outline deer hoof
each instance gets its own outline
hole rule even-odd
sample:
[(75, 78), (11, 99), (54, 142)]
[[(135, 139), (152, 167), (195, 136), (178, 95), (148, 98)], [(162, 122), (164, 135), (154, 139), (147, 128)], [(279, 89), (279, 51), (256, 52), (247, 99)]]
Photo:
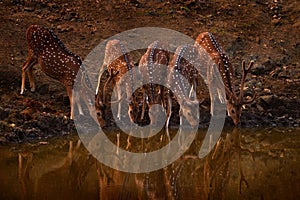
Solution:
[(35, 92), (35, 88), (31, 88), (31, 92)]
[(23, 95), (25, 94), (25, 89), (24, 89), (20, 91), (20, 94)]

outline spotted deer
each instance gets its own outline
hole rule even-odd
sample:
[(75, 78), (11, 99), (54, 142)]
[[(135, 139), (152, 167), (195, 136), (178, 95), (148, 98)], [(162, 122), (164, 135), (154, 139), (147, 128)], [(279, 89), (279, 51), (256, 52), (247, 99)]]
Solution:
[(157, 124), (158, 117), (159, 113), (159, 107), (153, 105), (160, 105), (165, 108), (166, 108), (164, 100), (164, 83), (167, 71), (168, 62), (169, 62), (170, 53), (166, 49), (166, 45), (159, 41), (155, 41), (149, 45), (147, 50), (140, 60), (139, 65), (139, 71), (143, 79), (147, 84), (143, 86), (143, 101), (141, 119), (143, 119), (146, 105), (147, 103), (149, 111), (148, 112), (150, 120), (150, 124)]
[[(131, 106), (136, 103), (133, 96), (135, 80), (136, 78), (136, 74), (134, 69), (134, 65), (129, 55), (126, 46), (120, 41), (115, 39), (107, 42), (105, 50), (104, 60), (102, 65), (101, 70), (106, 68), (110, 74), (110, 81), (113, 81), (116, 85), (118, 108), (117, 118), (120, 120), (121, 118), (121, 101), (123, 97), (121, 84), (125, 84), (125, 97), (128, 104), (128, 115), (132, 123), (135, 121), (133, 108), (136, 108), (136, 106)], [(102, 95), (104, 99), (99, 98), (96, 100), (98, 105), (103, 108), (109, 106), (106, 104), (111, 103), (107, 99), (103, 101), (106, 97), (107, 93)], [(100, 88), (100, 78), (98, 82), (98, 87), (96, 91), (96, 96), (99, 96)], [(103, 90), (107, 91), (108, 87), (108, 81)], [(122, 77), (126, 75), (126, 78)]]
[[(197, 71), (194, 65), (200, 63), (199, 58), (198, 49), (191, 45), (184, 45), (178, 47), (172, 59), (169, 64), (168, 69), (167, 84), (173, 92), (177, 94), (177, 100), (180, 106), (180, 112), (179, 110), (180, 120), (180, 125), (182, 125), (183, 116), (186, 118), (190, 125), (194, 127), (198, 126), (199, 116), (199, 109), (198, 105), (199, 103), (197, 99), (189, 99), (189, 92), (191, 88), (190, 86), (194, 84), (197, 73)], [(170, 118), (172, 110), (172, 105), (170, 92), (168, 89), (168, 106), (166, 127), (168, 127)]]
[(235, 77), (234, 76), (234, 71), (228, 57), (225, 53), (212, 34), (208, 32), (200, 33), (195, 41), (195, 45), (204, 49), (205, 49), (210, 56), (218, 67), (219, 72), (221, 76), (225, 88), (226, 94), (226, 105), (228, 114), (232, 119), (235, 125), (239, 124), (243, 105), (252, 103), (256, 97), (256, 92), (253, 92), (252, 96), (249, 100), (244, 98), (244, 87), (246, 79), (247, 74), (251, 69), (254, 63), (251, 61), (248, 67), (245, 66), (245, 61), (242, 62), (242, 77), (240, 86), (239, 97), (236, 93), (234, 82)]
[[(82, 62), (79, 56), (69, 51), (62, 42), (55, 34), (53, 31), (45, 27), (37, 25), (32, 25), (28, 27), (26, 32), (26, 36), (28, 44), (28, 55), (26, 61), (22, 67), (22, 81), (21, 90), (20, 94), (24, 94), (25, 90), (26, 71), (28, 76), (30, 84), (31, 91), (34, 92), (36, 88), (33, 71), (33, 65), (39, 64), (43, 72), (47, 75), (61, 82), (66, 87), (67, 93), (69, 97), (71, 110), (70, 117), (72, 120), (74, 116), (74, 98), (78, 98), (83, 95), (81, 95), (78, 93), (73, 94), (74, 81), (78, 73), (81, 77), (77, 80), (83, 80), (83, 83), (88, 85), (91, 89), (91, 85), (86, 72), (85, 68), (81, 66)], [(78, 104), (79, 113), (83, 114), (82, 107)], [(89, 103), (90, 105), (92, 100), (86, 99)]]

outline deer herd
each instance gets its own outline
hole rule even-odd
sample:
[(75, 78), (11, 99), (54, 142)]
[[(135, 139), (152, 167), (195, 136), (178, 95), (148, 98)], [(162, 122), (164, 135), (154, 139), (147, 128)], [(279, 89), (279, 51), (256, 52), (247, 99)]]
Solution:
[[(148, 107), (148, 113), (151, 125), (156, 123), (159, 108), (164, 108), (166, 115), (166, 127), (168, 127), (172, 112), (172, 100), (175, 97), (170, 88), (176, 91), (176, 99), (180, 107), (179, 110), (180, 122), (185, 118), (191, 126), (196, 127), (199, 122), (199, 101), (201, 104), (202, 99), (197, 98), (196, 91), (201, 89), (198, 83), (203, 76), (210, 91), (217, 84), (218, 88), (222, 88), (226, 89), (217, 92), (224, 94), (225, 100), (219, 95), (218, 101), (226, 103), (227, 112), (235, 125), (239, 124), (243, 105), (252, 103), (256, 97), (254, 90), (250, 97), (245, 98), (244, 93), (246, 77), (253, 65), (252, 61), (247, 68), (244, 60), (242, 63), (242, 77), (238, 94), (235, 88), (235, 72), (227, 56), (212, 34), (208, 32), (201, 33), (197, 38), (194, 45), (183, 45), (178, 47), (172, 55), (164, 41), (155, 41), (150, 44), (136, 68), (124, 41), (115, 40), (109, 40), (106, 45), (102, 69), (107, 69), (108, 77), (102, 87), (99, 79), (97, 88), (92, 97), (88, 98), (83, 92), (91, 92), (91, 84), (85, 68), (82, 64), (80, 57), (69, 51), (55, 34), (50, 29), (37, 25), (31, 25), (26, 32), (26, 36), (28, 44), (28, 55), (26, 61), (22, 67), (22, 76), (21, 95), (25, 92), (25, 78), (27, 72), (31, 90), (33, 93), (35, 90), (35, 85), (33, 73), (33, 65), (39, 64), (43, 72), (47, 75), (63, 83), (66, 88), (69, 97), (71, 110), (70, 117), (73, 120), (74, 114), (75, 104), (78, 98), (83, 98), (89, 109), (91, 116), (97, 116), (97, 120), (101, 126), (105, 125), (107, 120), (106, 110), (110, 108), (112, 102), (109, 97), (109, 89), (112, 85), (116, 87), (118, 110), (117, 116), (118, 120), (122, 120), (121, 109), (121, 102), (126, 102), (128, 116), (131, 122), (136, 122), (137, 118), (144, 119), (146, 107)], [(134, 85), (140, 75), (148, 84), (142, 86), (142, 100), (138, 99), (134, 92)], [(74, 90), (75, 76), (80, 77), (90, 90), (83, 89), (78, 91)], [(211, 94), (211, 115), (215, 115), (212, 98), (216, 98)], [(219, 79), (215, 77), (214, 69), (218, 71), (220, 75)], [(78, 113), (83, 114), (80, 104), (78, 104)], [(120, 89), (122, 84), (125, 85), (125, 90)], [(167, 84), (169, 88), (157, 83)], [(158, 104), (162, 106), (153, 106)]]

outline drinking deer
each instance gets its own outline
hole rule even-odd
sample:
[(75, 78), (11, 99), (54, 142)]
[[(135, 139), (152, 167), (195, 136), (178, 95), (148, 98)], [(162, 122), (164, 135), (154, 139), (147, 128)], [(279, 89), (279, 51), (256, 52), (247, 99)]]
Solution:
[(218, 66), (219, 72), (222, 78), (226, 93), (226, 105), (228, 114), (232, 119), (235, 125), (239, 124), (242, 108), (243, 105), (252, 103), (256, 97), (256, 92), (253, 92), (252, 97), (247, 100), (244, 97), (244, 86), (248, 72), (250, 71), (253, 65), (253, 61), (252, 60), (247, 68), (245, 66), (245, 61), (242, 62), (242, 78), (240, 86), (239, 97), (236, 93), (234, 83), (234, 71), (229, 59), (225, 53), (212, 34), (208, 32), (200, 33), (194, 44), (199, 47), (204, 48)]
[[(189, 84), (193, 84), (195, 79), (195, 75), (197, 75), (197, 71), (193, 64), (201, 63), (199, 59), (198, 49), (193, 46), (189, 45), (184, 45), (178, 47), (172, 59), (169, 64), (168, 71), (168, 75), (167, 79), (168, 85), (177, 95), (177, 100), (180, 106), (180, 112), (179, 110), (180, 120), (180, 125), (182, 125), (182, 117), (184, 116), (190, 124), (191, 126), (195, 127), (198, 125), (199, 117), (199, 113), (198, 100), (191, 100), (188, 96), (188, 92), (190, 88)], [(171, 114), (171, 96), (168, 90), (168, 106), (166, 127), (168, 127)]]
[(169, 58), (169, 53), (166, 49), (166, 45), (158, 41), (155, 41), (149, 45), (147, 50), (145, 54), (141, 58), (139, 64), (139, 71), (144, 81), (149, 84), (143, 86), (143, 102), (141, 119), (143, 119), (146, 105), (147, 103), (149, 111), (148, 112), (150, 120), (150, 124), (156, 124), (158, 117), (159, 111), (159, 107), (154, 105), (158, 104), (165, 108), (164, 97), (164, 86), (163, 86), (166, 75)]
[[(55, 34), (53, 31), (45, 27), (37, 25), (32, 25), (28, 27), (26, 32), (26, 36), (28, 44), (28, 55), (26, 61), (22, 67), (22, 81), (21, 90), (20, 94), (24, 94), (25, 88), (26, 70), (29, 79), (31, 91), (34, 92), (36, 87), (34, 79), (33, 70), (33, 65), (39, 64), (43, 72), (47, 75), (63, 83), (66, 88), (69, 97), (71, 110), (70, 117), (72, 120), (74, 116), (74, 98), (79, 98), (80, 94), (73, 94), (74, 81), (76, 77), (78, 72), (80, 71), (80, 76), (83, 76), (78, 80), (84, 80), (84, 83), (91, 87), (85, 68), (81, 66), (82, 62), (79, 56), (69, 51), (62, 42)], [(78, 104), (79, 113), (83, 115), (83, 112), (80, 105)], [(86, 100), (90, 102), (92, 100)]]
[[(112, 80), (115, 82), (116, 86), (118, 102), (118, 110), (117, 117), (120, 121), (121, 117), (121, 107), (122, 93), (121, 89), (122, 84), (125, 84), (125, 91), (126, 99), (128, 103), (128, 114), (131, 122), (134, 122), (134, 113), (132, 109), (136, 107), (130, 105), (135, 104), (135, 100), (133, 96), (135, 79), (136, 79), (136, 75), (134, 69), (134, 65), (132, 62), (127, 49), (121, 41), (115, 39), (107, 42), (105, 50), (105, 54), (102, 69), (106, 67), (110, 74), (110, 81)], [(103, 105), (109, 103), (106, 99), (104, 102), (98, 102), (97, 105)], [(99, 78), (96, 94), (98, 96), (100, 84), (100, 80)], [(126, 75), (127, 80), (121, 77)], [(107, 87), (103, 89), (107, 92)], [(98, 101), (102, 101), (98, 97)], [(105, 87), (109, 86), (106, 83)], [(107, 98), (104, 95), (103, 98)]]

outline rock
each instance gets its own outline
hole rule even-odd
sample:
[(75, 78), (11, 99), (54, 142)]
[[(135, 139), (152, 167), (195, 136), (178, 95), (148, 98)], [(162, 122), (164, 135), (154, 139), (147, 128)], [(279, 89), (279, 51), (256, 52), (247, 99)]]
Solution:
[(33, 12), (35, 9), (32, 7), (24, 7), (24, 11), (29, 12)]
[(49, 85), (48, 84), (45, 84), (41, 85), (38, 89), (38, 93), (42, 95), (48, 94), (49, 92)]
[(35, 109), (29, 107), (25, 109), (20, 112), (21, 115), (27, 120), (33, 119), (33, 114), (35, 111)]
[(68, 13), (69, 14), (64, 15), (63, 19), (69, 21), (74, 17), (72, 14)]
[(1, 132), (10, 132), (12, 128), (8, 123), (4, 121), (0, 121), (0, 128)]
[(264, 110), (264, 109), (261, 105), (257, 104), (257, 108), (259, 112), (263, 112)]
[(0, 108), (0, 120), (4, 120), (5, 119), (9, 116), (9, 112), (4, 109), (1, 107)]
[(261, 75), (265, 73), (265, 71), (266, 67), (263, 65), (254, 65), (251, 71), (252, 74), (257, 75)]
[(272, 70), (274, 68), (274, 64), (272, 60), (270, 59), (268, 59), (261, 64), (265, 66), (265, 70), (268, 71)]
[[(273, 98), (279, 98), (275, 95), (263, 95), (265, 96), (261, 96), (260, 99), (261, 99), (268, 104), (270, 104)], [(275, 96), (277, 97), (274, 97)]]
[(251, 71), (252, 74), (257, 75), (261, 75), (265, 74), (265, 73), (270, 71), (274, 69), (274, 64), (272, 60), (270, 59), (268, 59), (264, 61), (260, 64), (262, 65), (254, 65)]
[(0, 144), (2, 144), (6, 142), (6, 138), (4, 137), (0, 137)]
[(263, 91), (264, 93), (269, 95), (272, 94), (271, 90), (267, 88), (264, 88)]
[(63, 25), (58, 25), (57, 28), (59, 31), (60, 32), (68, 32), (73, 30), (73, 27), (70, 26), (66, 24), (61, 24)]
[(280, 72), (282, 71), (281, 68), (278, 67), (276, 68), (269, 73), (270, 76), (274, 78), (277, 78)]
[(281, 24), (281, 20), (278, 18), (273, 18), (271, 21), (272, 24), (276, 26), (276, 25), (280, 25)]

